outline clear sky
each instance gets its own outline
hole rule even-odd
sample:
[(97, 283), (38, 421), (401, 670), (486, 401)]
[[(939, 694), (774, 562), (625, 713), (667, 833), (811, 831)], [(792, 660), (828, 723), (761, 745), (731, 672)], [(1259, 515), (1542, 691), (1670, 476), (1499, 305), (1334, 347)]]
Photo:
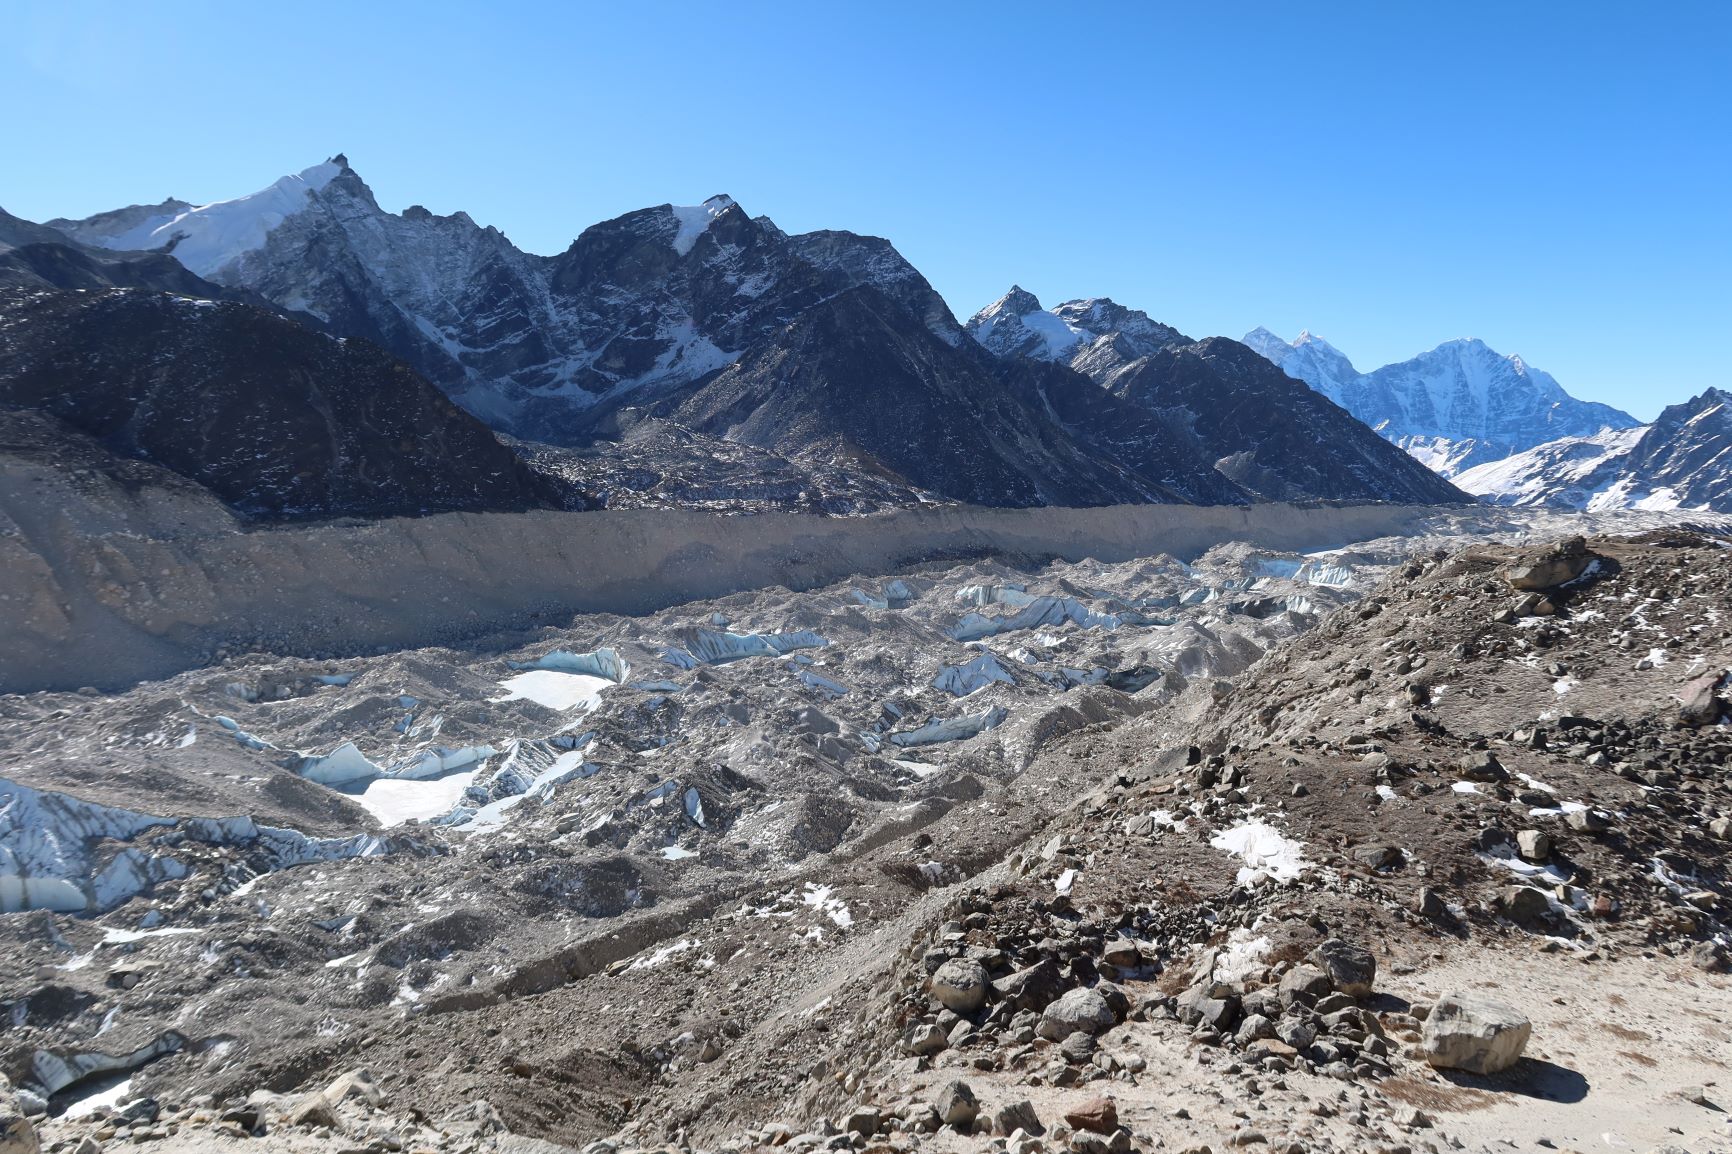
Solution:
[(1643, 418), (1710, 385), (1732, 385), (1732, 3), (1353, 2), (1053, 4), (804, 0), (787, 4), (494, 2), (475, 4), (9, 1), (0, 49), (0, 96), (8, 110), (0, 205), (31, 220), (174, 196), (199, 202), (245, 194), (342, 149), (387, 209), (465, 210), (534, 252), (558, 252), (586, 225), (634, 208), (725, 192), (791, 231), (833, 226), (890, 237), (964, 318), (1017, 282), (1047, 302), (1106, 294), (1195, 335), (1313, 329), (1368, 369), (1457, 336), (1477, 336), (1552, 373), (1576, 395), (1619, 404)]

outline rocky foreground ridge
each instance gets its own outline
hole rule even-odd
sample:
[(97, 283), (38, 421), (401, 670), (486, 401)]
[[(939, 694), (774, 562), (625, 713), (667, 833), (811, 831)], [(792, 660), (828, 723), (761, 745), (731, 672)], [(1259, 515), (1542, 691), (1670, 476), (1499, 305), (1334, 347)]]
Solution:
[[(1677, 529), (1525, 546), (1438, 541), (1315, 559), (1270, 557), (1049, 578), (970, 575), (971, 588), (1026, 586), (1033, 601), (969, 592), (957, 609), (955, 577), (864, 586), (851, 611), (819, 598), (771, 630), (742, 603), (704, 607), (768, 648), (683, 635), (691, 669), (655, 672), (656, 637), (680, 619), (623, 627), (631, 673), (580, 662), (588, 677), (619, 678), (540, 763), (518, 746), (519, 795), (491, 761), (458, 799), (459, 824), (380, 828), (375, 851), (274, 868), (246, 838), (184, 831), (150, 851), (186, 863), (95, 915), (8, 914), (6, 1071), (49, 1149), (163, 1143), (177, 1149), (610, 1149), (1409, 1150), (1548, 1148), (1720, 1149), (1727, 1007), (1731, 591), (1724, 540)], [(16, 733), (57, 731), (109, 749), (110, 769), (76, 786), (81, 760), (13, 751), (34, 789), (77, 794), (125, 780), (141, 799), (160, 781), (192, 812), (218, 812), (250, 789), (232, 758), (280, 759), (196, 726), (205, 774), (175, 760), (174, 697), (224, 695), (222, 673), (114, 699), (8, 699)], [(227, 707), (242, 734), (278, 747), (343, 717), (367, 759), (386, 769), (411, 754), (439, 696), (447, 749), (498, 727), (459, 701), (450, 656), (427, 652), (338, 686), (241, 661)], [(265, 772), (278, 812), (330, 840), (354, 821), (352, 804), (302, 769)], [(401, 682), (404, 748), (389, 754), (345, 700), (386, 702)], [(944, 654), (924, 706), (887, 691), (894, 663)], [(843, 653), (803, 647), (794, 629), (853, 637)], [(164, 736), (148, 763), (111, 738)], [(515, 797), (497, 829), (469, 826), (490, 803)], [(1187, 656), (1160, 646), (1177, 627), (1199, 639)], [(1190, 623), (1130, 625), (1125, 613), (1185, 615)], [(103, 1068), (132, 1079), (99, 1098)], [(1083, 587), (1114, 586), (1118, 608)]]

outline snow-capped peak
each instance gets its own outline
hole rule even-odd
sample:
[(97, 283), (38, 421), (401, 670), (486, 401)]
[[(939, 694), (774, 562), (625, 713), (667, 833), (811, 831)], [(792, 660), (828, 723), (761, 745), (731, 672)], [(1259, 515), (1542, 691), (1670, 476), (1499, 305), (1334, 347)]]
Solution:
[(1288, 375), (1304, 381), (1428, 465), (1446, 476), (1564, 437), (1588, 437), (1606, 428), (1625, 429), (1637, 424), (1628, 414), (1601, 404), (1580, 401), (1568, 395), (1550, 375), (1527, 364), (1520, 356), (1500, 354), (1479, 338), (1465, 337), (1448, 341), (1405, 361), (1360, 374), (1343, 354), (1308, 330), (1288, 344), (1261, 327), (1248, 334), (1243, 342), (1283, 369)]
[(689, 253), (699, 238), (710, 226), (712, 222), (735, 204), (731, 197), (723, 194), (708, 198), (698, 206), (670, 206), (678, 226), (671, 245), (679, 255), (683, 256)]
[(170, 251), (183, 265), (200, 276), (212, 276), (244, 255), (263, 247), (268, 234), (286, 219), (304, 210), (315, 196), (347, 169), (347, 159), (340, 154), (324, 162), (284, 177), (259, 192), (241, 197), (147, 216), (121, 231), (67, 229), (76, 239), (113, 250)]

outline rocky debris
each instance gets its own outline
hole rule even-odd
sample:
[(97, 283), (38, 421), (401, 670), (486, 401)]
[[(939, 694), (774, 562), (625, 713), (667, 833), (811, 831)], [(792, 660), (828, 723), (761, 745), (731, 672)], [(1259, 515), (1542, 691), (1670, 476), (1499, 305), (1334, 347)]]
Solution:
[(1530, 1037), (1532, 1028), (1528, 1018), (1510, 1006), (1472, 994), (1452, 993), (1441, 998), (1434, 1004), (1425, 1020), (1422, 1045), (1425, 1058), (1433, 1067), (1457, 1069), (1476, 1074), (1493, 1074), (1507, 1069), (1519, 1059)]
[(9, 1080), (0, 1074), (0, 1154), (36, 1154), (40, 1147), (34, 1123), (26, 1114)]

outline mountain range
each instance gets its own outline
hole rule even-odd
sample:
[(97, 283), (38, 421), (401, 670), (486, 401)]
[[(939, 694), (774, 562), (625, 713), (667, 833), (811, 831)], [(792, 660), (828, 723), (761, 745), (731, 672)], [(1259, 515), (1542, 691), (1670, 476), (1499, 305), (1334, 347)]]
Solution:
[(925, 278), (887, 240), (838, 230), (789, 234), (723, 195), (694, 206), (657, 205), (590, 226), (556, 256), (529, 254), (462, 212), (384, 211), (342, 154), (245, 197), (199, 205), (176, 199), (39, 224), (0, 214), (0, 403), (31, 418), (13, 422), (13, 439), (41, 454), (62, 443), (170, 470), (207, 488), (245, 517), (413, 514), (450, 509), (674, 505), (741, 511), (783, 507), (842, 514), (930, 501), (1003, 506), (1330, 500), (1444, 503), (1471, 499), (1584, 506), (1723, 503), (1722, 395), (1712, 391), (1642, 427), (1623, 411), (1570, 397), (1552, 377), (1477, 340), (1459, 340), (1368, 373), (1310, 332), (1289, 343), (1260, 328), (1240, 340), (1196, 338), (1104, 296), (1047, 307), (1019, 285), (961, 324)]
[[(1162, 503), (1240, 504), (1263, 500), (1458, 502), (1466, 497), (1306, 387), (1222, 337), (1200, 342), (1105, 299), (1061, 306), (1059, 319), (1089, 339), (1064, 357), (1007, 339), (1041, 309), (1000, 302), (1006, 321), (997, 341), (979, 316), (965, 329), (922, 275), (885, 240), (836, 230), (791, 235), (722, 195), (692, 207), (657, 205), (588, 227), (557, 256), (530, 255), (462, 213), (386, 212), (341, 154), (245, 197), (198, 206), (176, 199), (41, 225), (13, 222), (0, 278), (42, 292), (93, 287), (178, 294), (275, 315), (323, 338), (373, 345), (457, 404), (459, 419), (490, 429), (547, 483), (473, 497), (487, 504), (685, 503), (728, 508), (798, 507), (845, 513), (922, 500), (1006, 506)], [(308, 503), (293, 494), (252, 501), (230, 494), (231, 506), (265, 515), (280, 507), (306, 516), (360, 510), (334, 495)], [(285, 403), (308, 403), (304, 380), (283, 383)], [(157, 448), (127, 444), (116, 450), (170, 459)], [(19, 325), (56, 312), (44, 305), (20, 314)], [(364, 512), (417, 511), (406, 499)], [(462, 436), (448, 442), (467, 454), (475, 442)]]
[(1296, 379), (1301, 379), (1439, 473), (1450, 476), (1563, 437), (1583, 437), (1640, 424), (1627, 413), (1604, 404), (1579, 400), (1567, 394), (1552, 376), (1525, 363), (1519, 356), (1503, 356), (1478, 339), (1451, 340), (1408, 360), (1361, 374), (1344, 353), (1308, 331), (1289, 343), (1261, 326), (1245, 335), (1244, 342)]

